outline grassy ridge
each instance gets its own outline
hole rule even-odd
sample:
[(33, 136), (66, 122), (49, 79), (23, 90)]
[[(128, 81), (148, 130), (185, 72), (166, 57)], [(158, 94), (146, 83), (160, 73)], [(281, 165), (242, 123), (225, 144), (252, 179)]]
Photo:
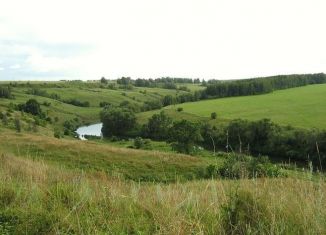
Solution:
[[(312, 85), (284, 90), (276, 91), (272, 93), (263, 95), (239, 97), (215, 99), (181, 104), (167, 107), (172, 113), (177, 107), (182, 107), (185, 114), (192, 115), (203, 118), (209, 118), (212, 112), (216, 112), (220, 120), (232, 119), (243, 118), (241, 119), (258, 120), (264, 118), (269, 118), (274, 122), (286, 125), (292, 125), (297, 127), (310, 128), (315, 127), (325, 129), (326, 125), (325, 119), (326, 115), (326, 84), (320, 85)], [(149, 116), (153, 111), (139, 115)]]
[[(34, 98), (43, 105), (43, 102), (52, 103), (49, 107), (42, 105), (42, 110), (46, 111), (48, 116), (53, 119), (58, 118), (58, 122), (52, 125), (61, 129), (64, 121), (78, 118), (81, 123), (94, 123), (99, 121), (99, 112), (103, 109), (99, 106), (100, 102), (107, 102), (118, 106), (122, 101), (127, 101), (140, 107), (144, 106), (144, 102), (150, 101), (161, 100), (166, 95), (176, 96), (188, 92), (170, 89), (152, 88), (139, 88), (135, 87), (131, 90), (121, 89), (118, 88), (114, 89), (102, 88), (100, 83), (90, 82), (63, 82), (18, 82), (11, 86), (12, 93), (16, 99), (8, 99), (0, 98), (0, 112), (6, 111), (8, 108), (10, 103), (17, 104), (24, 103), (29, 99)], [(37, 88), (49, 94), (55, 94), (59, 95), (62, 101), (72, 99), (76, 99), (82, 102), (88, 101), (90, 103), (90, 107), (79, 107), (46, 97), (30, 95), (26, 92), (32, 88)], [(10, 82), (0, 82), (0, 85), (6, 85)], [(192, 85), (192, 89), (196, 89), (196, 85)]]
[(209, 180), (165, 185), (157, 184), (141, 184), (125, 181), (108, 175), (103, 172), (82, 172), (77, 169), (65, 169), (34, 160), (19, 158), (2, 154), (0, 160), (0, 234), (80, 234), (258, 234), (326, 234), (326, 203), (324, 199), (326, 186), (320, 179), (316, 181), (304, 181), (296, 179), (270, 179), (233, 181), (217, 180)]
[(102, 171), (111, 174), (118, 174), (127, 179), (146, 181), (155, 181), (166, 182), (175, 181), (177, 178), (182, 179), (189, 179), (202, 178), (206, 167), (209, 163), (213, 162), (214, 159), (194, 157), (186, 155), (171, 153), (166, 153), (155, 151), (148, 151), (114, 147), (106, 144), (95, 143), (90, 141), (81, 142), (80, 140), (57, 139), (41, 135), (29, 134), (27, 133), (19, 134), (1, 128), (0, 139), (0, 146), (2, 146), (2, 151), (16, 155), (34, 159), (42, 160), (64, 166), (70, 168), (76, 168), (88, 171)]

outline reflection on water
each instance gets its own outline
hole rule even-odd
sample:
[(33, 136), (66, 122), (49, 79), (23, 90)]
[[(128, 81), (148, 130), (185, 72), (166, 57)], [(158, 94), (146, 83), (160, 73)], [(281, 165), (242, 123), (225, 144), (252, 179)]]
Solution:
[(76, 131), (76, 132), (81, 140), (86, 140), (85, 135), (96, 136), (97, 136), (101, 137), (102, 135), (101, 131), (103, 124), (101, 123), (97, 123), (99, 124), (94, 124), (92, 125), (79, 127)]

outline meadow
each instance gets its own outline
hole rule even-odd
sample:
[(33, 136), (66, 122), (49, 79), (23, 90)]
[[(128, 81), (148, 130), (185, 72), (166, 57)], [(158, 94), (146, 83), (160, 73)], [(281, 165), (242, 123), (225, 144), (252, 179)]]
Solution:
[[(141, 106), (147, 101), (157, 101), (168, 95), (186, 94), (190, 91), (156, 88), (109, 89), (98, 82), (56, 82), (50, 83), (36, 82), (31, 84), (21, 83), (11, 89), (15, 99), (0, 98), (0, 112), (6, 112), (8, 123), (0, 121), (0, 234), (326, 234), (326, 182), (324, 173), (313, 171), (313, 167), (305, 162), (299, 168), (292, 163), (274, 162), (269, 164), (269, 170), (279, 167), (281, 174), (261, 178), (255, 177), (228, 178), (217, 174), (208, 174), (212, 166), (216, 170), (231, 158), (232, 153), (218, 152), (213, 154), (212, 150), (203, 149), (190, 155), (175, 152), (170, 143), (162, 140), (150, 140), (150, 145), (143, 149), (135, 149), (134, 138), (125, 136), (117, 140), (112, 139), (91, 139), (87, 141), (79, 140), (70, 135), (54, 138), (55, 128), (63, 128), (63, 122), (78, 118), (80, 124), (99, 122), (99, 114), (102, 109), (98, 103), (105, 101), (117, 106), (124, 101)], [(311, 85), (303, 87), (277, 91), (263, 95), (223, 98), (184, 103), (168, 106), (162, 109), (136, 113), (138, 124), (144, 124), (154, 114), (164, 110), (167, 115), (177, 120), (185, 119), (192, 122), (204, 121), (213, 124), (223, 125), (234, 119), (241, 118), (251, 120), (269, 118), (279, 124), (307, 128), (326, 128), (325, 119), (326, 85)], [(38, 100), (42, 109), (52, 120), (34, 130), (30, 126), (34, 119), (33, 115), (11, 108), (33, 98)], [(40, 87), (49, 94), (54, 93), (59, 95), (62, 100), (76, 98), (81, 101), (89, 101), (89, 107), (81, 107), (46, 97), (27, 94), (32, 85)], [(244, 163), (237, 162), (234, 167), (242, 174), (246, 171)], [(195, 84), (187, 84), (191, 92), (202, 90), (202, 86)], [(21, 130), (17, 131), (15, 124), (17, 117), (21, 122)], [(217, 112), (217, 119), (211, 119), (211, 112)]]
[(326, 234), (326, 222), (325, 183), (323, 178), (318, 177), (313, 180), (304, 180), (296, 178), (221, 180), (202, 180), (186, 182), (176, 182), (171, 184), (151, 183), (144, 184), (125, 180), (117, 176), (110, 175), (103, 171), (83, 171), (78, 168), (71, 168), (50, 164), (40, 159), (36, 159), (17, 157), (11, 154), (1, 153), (0, 161), (0, 234), (157, 234)]
[[(144, 102), (148, 102), (161, 100), (166, 95), (174, 96), (187, 93), (188, 92), (173, 89), (151, 88), (142, 88), (134, 87), (132, 90), (116, 88), (112, 89), (105, 88), (94, 82), (89, 82), (85, 83), (81, 82), (72, 82), (63, 81), (59, 82), (17, 82), (15, 86), (12, 86), (12, 93), (15, 98), (13, 99), (0, 99), (0, 112), (5, 112), (12, 104), (17, 105), (25, 102), (30, 99), (36, 99), (42, 106), (42, 108), (52, 120), (57, 119), (57, 121), (52, 123), (53, 128), (57, 128), (62, 129), (62, 126), (65, 121), (77, 118), (81, 124), (97, 123), (100, 119), (99, 114), (102, 109), (100, 106), (100, 102), (106, 102), (111, 104), (117, 106), (123, 102), (127, 102), (132, 105), (140, 107), (144, 105)], [(89, 107), (80, 107), (50, 98), (37, 95), (27, 94), (30, 89), (35, 87), (50, 94), (56, 94), (60, 96), (60, 99), (65, 100), (76, 98), (82, 102), (88, 102), (90, 103)], [(0, 82), (0, 84), (5, 86), (9, 84), (9, 82)], [(43, 105), (45, 102), (50, 103), (50, 106)], [(199, 86), (195, 85), (191, 85), (192, 89)]]
[(169, 152), (139, 150), (117, 147), (108, 144), (89, 141), (84, 141), (68, 139), (58, 139), (51, 137), (44, 136), (43, 134), (17, 133), (1, 128), (0, 141), (1, 150), (5, 153), (11, 154), (22, 157), (45, 161), (52, 164), (63, 166), (67, 168), (74, 168), (86, 171), (102, 171), (112, 175), (119, 175), (124, 178), (139, 181), (146, 181), (171, 182), (177, 179), (186, 180), (200, 178), (204, 177), (205, 168), (211, 163), (215, 162), (214, 158), (202, 158)]
[[(217, 119), (224, 120), (240, 119), (257, 120), (267, 118), (271, 119), (273, 122), (285, 125), (291, 125), (296, 127), (309, 128), (315, 128), (326, 129), (326, 124), (325, 120), (326, 114), (326, 84), (321, 84), (319, 85), (311, 85), (302, 87), (276, 91), (272, 93), (260, 95), (237, 97), (223, 98), (199, 101), (169, 106), (164, 109), (168, 110), (171, 114), (175, 113), (176, 116), (180, 115), (175, 110), (180, 107), (183, 107), (182, 115), (195, 116), (192, 118), (204, 118), (209, 119), (212, 112), (217, 112)], [(154, 111), (149, 111), (151, 112), (141, 114), (140, 116), (149, 117)]]

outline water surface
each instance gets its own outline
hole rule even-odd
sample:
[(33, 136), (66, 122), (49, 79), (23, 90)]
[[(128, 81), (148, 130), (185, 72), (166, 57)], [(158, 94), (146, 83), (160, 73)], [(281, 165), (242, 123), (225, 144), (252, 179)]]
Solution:
[(102, 135), (101, 131), (103, 124), (101, 123), (96, 123), (98, 124), (94, 124), (86, 126), (79, 127), (76, 131), (76, 132), (81, 140), (86, 140), (85, 135), (96, 136), (101, 137)]

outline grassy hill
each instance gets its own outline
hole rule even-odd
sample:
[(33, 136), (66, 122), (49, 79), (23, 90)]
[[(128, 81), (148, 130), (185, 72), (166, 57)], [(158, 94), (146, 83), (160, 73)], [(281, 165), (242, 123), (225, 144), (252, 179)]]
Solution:
[[(4, 111), (8, 113), (9, 125), (0, 124), (0, 234), (259, 234), (326, 234), (326, 226), (325, 175), (308, 170), (298, 169), (292, 164), (281, 164), (287, 169), (281, 169), (285, 174), (281, 174), (274, 178), (228, 179), (223, 178), (207, 179), (210, 167), (222, 166), (232, 154), (220, 153), (215, 157), (208, 150), (202, 155), (192, 156), (173, 152), (170, 145), (164, 142), (152, 141), (153, 150), (138, 150), (129, 148), (133, 143), (132, 139), (113, 142), (109, 140), (80, 141), (70, 136), (59, 139), (53, 137), (54, 128), (61, 127), (64, 121), (77, 118), (83, 123), (99, 121), (99, 103), (103, 101), (118, 105), (124, 100), (141, 106), (147, 101), (160, 99), (166, 95), (174, 96), (185, 91), (157, 88), (109, 89), (98, 83), (66, 82), (57, 82), (49, 83), (39, 82), (32, 84), (49, 93), (59, 94), (62, 100), (58, 100), (27, 94), (31, 84), (21, 83), (11, 89), (15, 99), (0, 99), (0, 112)], [(169, 106), (165, 108), (168, 115), (193, 121), (206, 120), (212, 122), (225, 123), (234, 118), (244, 118), (252, 120), (270, 118), (275, 122), (308, 128), (313, 127), (326, 128), (324, 121), (326, 114), (326, 85), (314, 85), (279, 91), (264, 95), (217, 99)], [(41, 104), (42, 109), (53, 119), (58, 116), (58, 122), (48, 122), (35, 131), (28, 126), (31, 115), (18, 111), (10, 110), (12, 105), (26, 102), (29, 98), (36, 98)], [(90, 107), (78, 107), (62, 101), (71, 98), (90, 102)], [(152, 114), (162, 110), (156, 110), (137, 114), (139, 123), (145, 122)], [(22, 131), (18, 133), (15, 129), (15, 117), (21, 118)], [(246, 170), (243, 161), (233, 165), (242, 172)], [(188, 85), (191, 91), (204, 89), (196, 85)], [(210, 120), (211, 112), (217, 112), (218, 120)], [(176, 112), (177, 107), (182, 107), (184, 111)], [(50, 106), (43, 102), (51, 102)], [(277, 166), (271, 162), (272, 168)]]
[(153, 234), (308, 234), (326, 234), (326, 225), (325, 182), (321, 179), (309, 181), (290, 178), (242, 180), (205, 180), (182, 183), (178, 182), (174, 184), (143, 184), (125, 181), (117, 177), (110, 176), (103, 171), (89, 172), (82, 171), (78, 168), (69, 169), (53, 165), (43, 161), (28, 159), (1, 153), (0, 161), (0, 234)]
[[(104, 86), (97, 82), (71, 82), (64, 81), (60, 82), (18, 82), (11, 85), (12, 95), (16, 98), (12, 99), (6, 99), (0, 98), (0, 112), (7, 111), (11, 104), (17, 105), (23, 103), (32, 98), (37, 100), (42, 106), (42, 108), (53, 121), (56, 117), (59, 121), (53, 124), (54, 127), (62, 128), (63, 121), (70, 120), (76, 118), (80, 119), (80, 123), (94, 123), (99, 122), (99, 114), (102, 109), (100, 106), (100, 102), (107, 102), (116, 106), (125, 101), (126, 101), (135, 106), (142, 107), (145, 102), (156, 101), (160, 100), (166, 95), (174, 96), (187, 93), (184, 91), (171, 89), (153, 88), (142, 88), (134, 87), (130, 90), (117, 87), (109, 90), (108, 85)], [(38, 95), (32, 95), (27, 92), (32, 89), (36, 88), (49, 94), (55, 94), (60, 96), (60, 100), (58, 100)], [(90, 105), (89, 107), (80, 107), (62, 101), (70, 99), (77, 99), (82, 102), (88, 101)], [(199, 85), (188, 85), (193, 89), (203, 89)], [(0, 82), (0, 85), (8, 85), (10, 82)], [(43, 105), (44, 102), (50, 103), (50, 106)]]
[[(169, 111), (170, 115), (181, 116), (179, 115), (189, 116), (193, 115), (193, 119), (200, 118), (204, 118), (209, 119), (212, 112), (216, 112), (219, 121), (241, 118), (252, 120), (258, 120), (264, 118), (269, 118), (274, 122), (286, 125), (292, 125), (297, 127), (310, 128), (314, 127), (319, 128), (326, 129), (326, 124), (325, 120), (326, 116), (326, 84), (314, 85), (277, 91), (269, 94), (251, 96), (224, 98), (185, 103), (166, 107), (165, 109)], [(140, 115), (140, 119), (149, 117), (154, 112), (152, 111)], [(179, 107), (183, 107), (183, 112), (179, 113), (174, 111)]]
[(111, 145), (96, 142), (65, 139), (58, 139), (40, 134), (20, 133), (1, 128), (0, 131), (0, 144), (2, 153), (10, 154), (22, 157), (40, 160), (53, 164), (62, 166), (68, 168), (74, 168), (92, 172), (102, 171), (112, 175), (119, 175), (124, 178), (139, 181), (150, 181), (169, 182), (178, 179), (194, 179), (204, 177), (204, 171), (209, 164), (216, 161), (212, 158), (202, 158), (169, 152), (149, 151), (115, 147)]

